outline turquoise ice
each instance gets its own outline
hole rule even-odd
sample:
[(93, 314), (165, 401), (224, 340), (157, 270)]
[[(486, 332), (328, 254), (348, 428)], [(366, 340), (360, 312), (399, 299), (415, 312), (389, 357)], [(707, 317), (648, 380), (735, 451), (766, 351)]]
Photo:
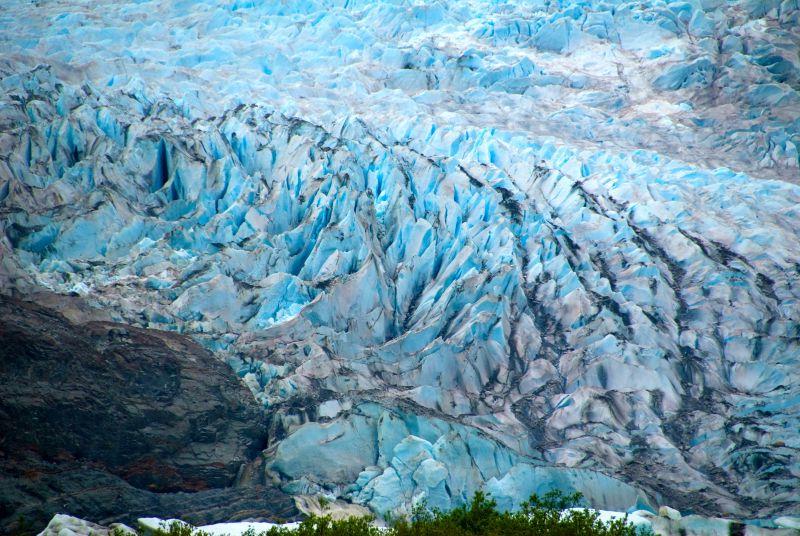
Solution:
[(3, 291), (29, 292), (38, 287), (79, 294), (128, 323), (190, 333), (229, 363), (272, 415), (267, 474), (293, 493), (326, 493), (366, 505), (379, 514), (405, 512), (418, 500), (446, 509), (484, 487), (505, 507), (552, 488), (582, 491), (591, 506), (620, 511), (665, 505), (751, 518), (800, 512), (800, 160), (800, 12), (796, 1), (491, 1), (112, 2), (101, 9), (70, 1), (55, 3), (8, 0), (0, 14), (0, 279)]

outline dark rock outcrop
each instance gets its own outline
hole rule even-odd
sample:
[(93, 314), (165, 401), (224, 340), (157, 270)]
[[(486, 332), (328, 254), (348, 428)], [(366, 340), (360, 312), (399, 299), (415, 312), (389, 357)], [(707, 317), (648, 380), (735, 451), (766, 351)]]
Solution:
[(35, 529), (43, 527), (54, 513), (63, 512), (99, 522), (130, 521), (142, 515), (177, 516), (196, 522), (279, 516), (292, 517), (296, 512), (290, 498), (262, 482), (236, 483), (242, 464), (255, 462), (267, 439), (264, 414), (247, 390), (225, 365), (186, 336), (109, 322), (74, 323), (52, 309), (12, 298), (0, 299), (0, 532), (17, 528), (21, 516)]

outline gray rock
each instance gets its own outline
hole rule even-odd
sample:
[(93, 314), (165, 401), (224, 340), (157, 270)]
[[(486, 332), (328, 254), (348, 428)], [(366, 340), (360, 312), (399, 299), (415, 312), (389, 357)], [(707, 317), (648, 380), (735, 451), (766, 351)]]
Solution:
[(668, 506), (661, 506), (659, 509), (659, 516), (668, 518), (673, 520), (677, 520), (681, 519), (681, 513), (677, 510)]
[(0, 443), (0, 530), (21, 529), (20, 518), (29, 529), (42, 528), (54, 513), (65, 512), (105, 524), (115, 521), (131, 522), (139, 515), (180, 515), (189, 521), (206, 522), (245, 517), (293, 516), (296, 511), (290, 498), (256, 480), (233, 488), (242, 465), (256, 457), (267, 440), (263, 414), (249, 392), (221, 361), (184, 336), (107, 322), (75, 324), (49, 309), (11, 298), (0, 298), (0, 416), (4, 429)]
[(56, 514), (50, 521), (45, 528), (38, 536), (107, 536), (111, 531), (110, 527), (105, 527), (71, 516), (64, 514)]

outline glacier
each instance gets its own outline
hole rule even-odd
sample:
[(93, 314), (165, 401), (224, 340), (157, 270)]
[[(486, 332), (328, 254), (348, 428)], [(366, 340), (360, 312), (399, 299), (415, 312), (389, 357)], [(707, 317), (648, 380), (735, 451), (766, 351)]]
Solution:
[(483, 487), (506, 509), (548, 488), (582, 491), (588, 506), (623, 512), (669, 505), (703, 514), (759, 518), (800, 513), (800, 6), (797, 0), (362, 1), (356, 0), (150, 2), (120, 0), (98, 7), (74, 0), (55, 3), (6, 0), (0, 19), (0, 281), (3, 293), (27, 294), (39, 288), (80, 296), (129, 324), (190, 334), (232, 367), (270, 414), (266, 475), (289, 493), (344, 498), (380, 513), (403, 513), (420, 500), (448, 509)]

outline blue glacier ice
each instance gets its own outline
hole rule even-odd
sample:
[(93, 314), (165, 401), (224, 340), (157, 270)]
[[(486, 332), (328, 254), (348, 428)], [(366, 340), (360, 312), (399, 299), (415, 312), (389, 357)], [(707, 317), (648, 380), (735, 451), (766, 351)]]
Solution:
[(484, 488), (506, 509), (550, 488), (581, 491), (592, 507), (623, 511), (670, 505), (695, 512), (754, 518), (800, 513), (800, 7), (797, 0), (561, 0), (503, 1), (306, 0), (295, 2), (123, 1), (96, 7), (70, 0), (57, 3), (6, 0), (0, 14), (0, 281), (3, 293), (28, 293), (39, 287), (80, 295), (125, 322), (191, 334), (231, 365), (271, 415), (266, 475), (297, 495), (326, 494), (367, 506), (378, 514), (406, 512), (419, 500), (445, 509)]

